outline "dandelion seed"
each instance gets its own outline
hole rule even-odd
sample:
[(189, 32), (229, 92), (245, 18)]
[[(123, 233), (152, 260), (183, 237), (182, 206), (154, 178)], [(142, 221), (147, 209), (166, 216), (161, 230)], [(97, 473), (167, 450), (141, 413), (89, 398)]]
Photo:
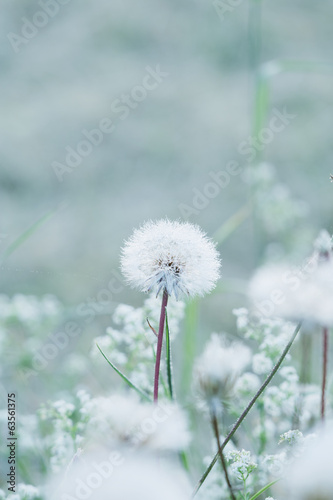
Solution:
[(219, 277), (220, 263), (218, 253), (213, 242), (207, 238), (198, 226), (187, 223), (173, 222), (166, 219), (155, 222), (148, 222), (139, 229), (135, 230), (132, 236), (126, 243), (123, 249), (121, 262), (122, 272), (132, 286), (144, 292), (154, 291), (158, 294), (165, 289), (169, 296), (174, 295), (176, 299), (183, 295), (192, 297), (198, 295), (202, 296), (214, 288)]
[(197, 386), (209, 403), (215, 405), (219, 399), (224, 400), (228, 399), (240, 374), (250, 360), (250, 350), (244, 345), (235, 343), (227, 346), (223, 338), (217, 334), (213, 334), (206, 347), (202, 355), (198, 360), (194, 369), (194, 374)]

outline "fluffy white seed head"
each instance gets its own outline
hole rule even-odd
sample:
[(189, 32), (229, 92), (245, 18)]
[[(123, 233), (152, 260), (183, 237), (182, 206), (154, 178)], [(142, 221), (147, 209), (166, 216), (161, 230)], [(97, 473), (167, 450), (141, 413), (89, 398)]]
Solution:
[(322, 431), (317, 439), (312, 439), (306, 450), (300, 458), (296, 460), (288, 472), (284, 486), (289, 498), (296, 500), (331, 500), (333, 492), (332, 458), (333, 438), (333, 430), (331, 426), (326, 430)]
[(121, 267), (124, 275), (132, 286), (144, 292), (155, 290), (157, 294), (162, 290), (177, 298), (182, 295), (193, 296), (198, 295), (202, 296), (214, 288), (219, 277), (220, 263), (219, 256), (214, 244), (201, 230), (198, 226), (188, 223), (183, 223), (166, 219), (155, 222), (150, 221), (135, 231), (122, 250)]
[(325, 326), (333, 325), (333, 261), (319, 263), (314, 259), (301, 268), (295, 268), (282, 265), (268, 266), (257, 271), (250, 283), (249, 294), (256, 311), (261, 315), (267, 317), (278, 317), (295, 321), (303, 320)]
[(150, 452), (159, 451), (178, 451), (187, 447), (190, 439), (186, 417), (182, 410), (174, 403), (162, 402), (158, 404), (142, 403), (134, 396), (114, 394), (109, 397), (94, 398), (87, 406), (88, 411), (92, 416), (87, 427), (88, 436), (97, 441), (102, 441), (106, 435), (114, 446), (122, 446), (132, 449), (144, 449)]
[(194, 370), (195, 379), (198, 387), (208, 401), (217, 398), (225, 400), (230, 396), (238, 377), (250, 360), (250, 352), (247, 347), (239, 343), (234, 343), (228, 346), (221, 335), (213, 334), (208, 342), (202, 355), (197, 361)]
[(88, 450), (81, 456), (68, 468), (66, 477), (51, 479), (46, 488), (47, 498), (51, 500), (79, 499), (100, 500), (131, 500), (135, 499), (154, 500), (188, 500), (191, 495), (191, 487), (185, 474), (169, 461), (156, 460), (141, 453), (134, 453), (130, 456), (123, 455), (121, 450), (102, 447), (92, 450)]

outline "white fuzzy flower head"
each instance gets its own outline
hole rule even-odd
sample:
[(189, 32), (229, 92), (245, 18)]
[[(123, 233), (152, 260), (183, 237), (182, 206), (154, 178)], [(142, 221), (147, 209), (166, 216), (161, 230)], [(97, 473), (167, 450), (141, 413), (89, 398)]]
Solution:
[(154, 459), (143, 454), (135, 453), (130, 456), (124, 456), (121, 450), (115, 449), (111, 450), (106, 447), (100, 447), (96, 449), (87, 450), (68, 470), (65, 478), (52, 478), (46, 488), (47, 500), (81, 499), (98, 500), (131, 500), (136, 499), (141, 500), (188, 500), (191, 495), (191, 487), (185, 474), (172, 463)]
[(195, 380), (199, 388), (208, 400), (219, 398), (223, 400), (227, 399), (231, 392), (239, 376), (249, 361), (250, 357), (250, 351), (246, 346), (236, 343), (227, 346), (223, 338), (219, 335), (213, 333), (202, 355), (198, 360), (194, 369)]
[(219, 277), (220, 262), (218, 253), (213, 242), (207, 238), (198, 226), (188, 223), (173, 222), (166, 219), (155, 222), (148, 222), (134, 232), (131, 238), (126, 242), (122, 252), (121, 265), (123, 274), (132, 286), (144, 292), (155, 290), (157, 294), (162, 290), (177, 298), (182, 295), (193, 296), (202, 296), (214, 288)]
[(333, 441), (333, 429), (331, 427), (323, 431), (317, 439), (312, 439), (306, 450), (303, 454), (293, 465), (289, 470), (286, 480), (285, 489), (288, 494), (288, 498), (295, 500), (331, 500), (333, 493), (332, 457)]
[(270, 317), (278, 317), (290, 320), (302, 320), (325, 326), (333, 325), (333, 261), (318, 263), (316, 259), (311, 259), (305, 266), (298, 268), (289, 267), (284, 265), (267, 266), (257, 271), (250, 284), (249, 294), (256, 310), (261, 316)]
[(168, 402), (162, 402), (158, 404), (142, 403), (135, 397), (115, 394), (107, 398), (101, 397), (92, 399), (87, 406), (87, 410), (92, 417), (87, 425), (87, 434), (93, 441), (104, 440), (106, 435), (113, 445), (126, 447), (130, 449), (140, 448), (151, 452), (158, 451), (178, 451), (186, 448), (190, 440), (190, 436), (185, 415), (176, 404)]

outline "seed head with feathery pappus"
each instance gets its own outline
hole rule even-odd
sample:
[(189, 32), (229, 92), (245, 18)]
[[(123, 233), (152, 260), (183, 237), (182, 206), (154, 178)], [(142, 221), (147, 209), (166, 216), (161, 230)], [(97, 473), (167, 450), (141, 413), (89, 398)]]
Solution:
[(214, 243), (196, 225), (163, 219), (156, 222), (149, 221), (135, 231), (122, 250), (121, 267), (124, 275), (132, 286), (144, 292), (156, 291), (157, 295), (161, 291), (166, 291), (169, 296), (174, 295), (177, 300), (181, 296), (202, 296), (212, 290), (220, 276), (220, 259)]

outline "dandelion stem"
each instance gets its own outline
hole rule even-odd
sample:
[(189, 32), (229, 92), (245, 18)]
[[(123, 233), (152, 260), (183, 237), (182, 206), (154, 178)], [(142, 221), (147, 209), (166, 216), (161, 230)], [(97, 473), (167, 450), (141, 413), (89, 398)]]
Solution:
[[(290, 349), (301, 327), (301, 323), (299, 323), (296, 328), (291, 338), (282, 353), (279, 359), (268, 376), (264, 382), (235, 423), (229, 433), (220, 447), (222, 451), (238, 429), (241, 424), (252, 408), (257, 400), (261, 395), (269, 384), (274, 376), (277, 372)], [(215, 456), (199, 481), (193, 493), (193, 498), (199, 490), (209, 474), (216, 462), (219, 456), (218, 451)]]
[(322, 384), (321, 405), (321, 418), (323, 422), (325, 419), (325, 397), (326, 387), (327, 375), (328, 353), (328, 328), (324, 326), (323, 331), (323, 371)]
[(158, 398), (159, 377), (160, 369), (161, 355), (162, 351), (163, 337), (165, 321), (166, 313), (166, 309), (168, 301), (168, 294), (166, 290), (164, 290), (163, 295), (161, 307), (160, 320), (159, 324), (158, 337), (156, 356), (155, 368), (154, 389), (154, 401), (157, 402)]
[(213, 413), (211, 417), (212, 425), (217, 443), (218, 448), (218, 452), (224, 472), (226, 480), (230, 493), (231, 498), (232, 500), (236, 500), (228, 474), (227, 467), (223, 453), (222, 449), (221, 448), (218, 423), (215, 412)]

